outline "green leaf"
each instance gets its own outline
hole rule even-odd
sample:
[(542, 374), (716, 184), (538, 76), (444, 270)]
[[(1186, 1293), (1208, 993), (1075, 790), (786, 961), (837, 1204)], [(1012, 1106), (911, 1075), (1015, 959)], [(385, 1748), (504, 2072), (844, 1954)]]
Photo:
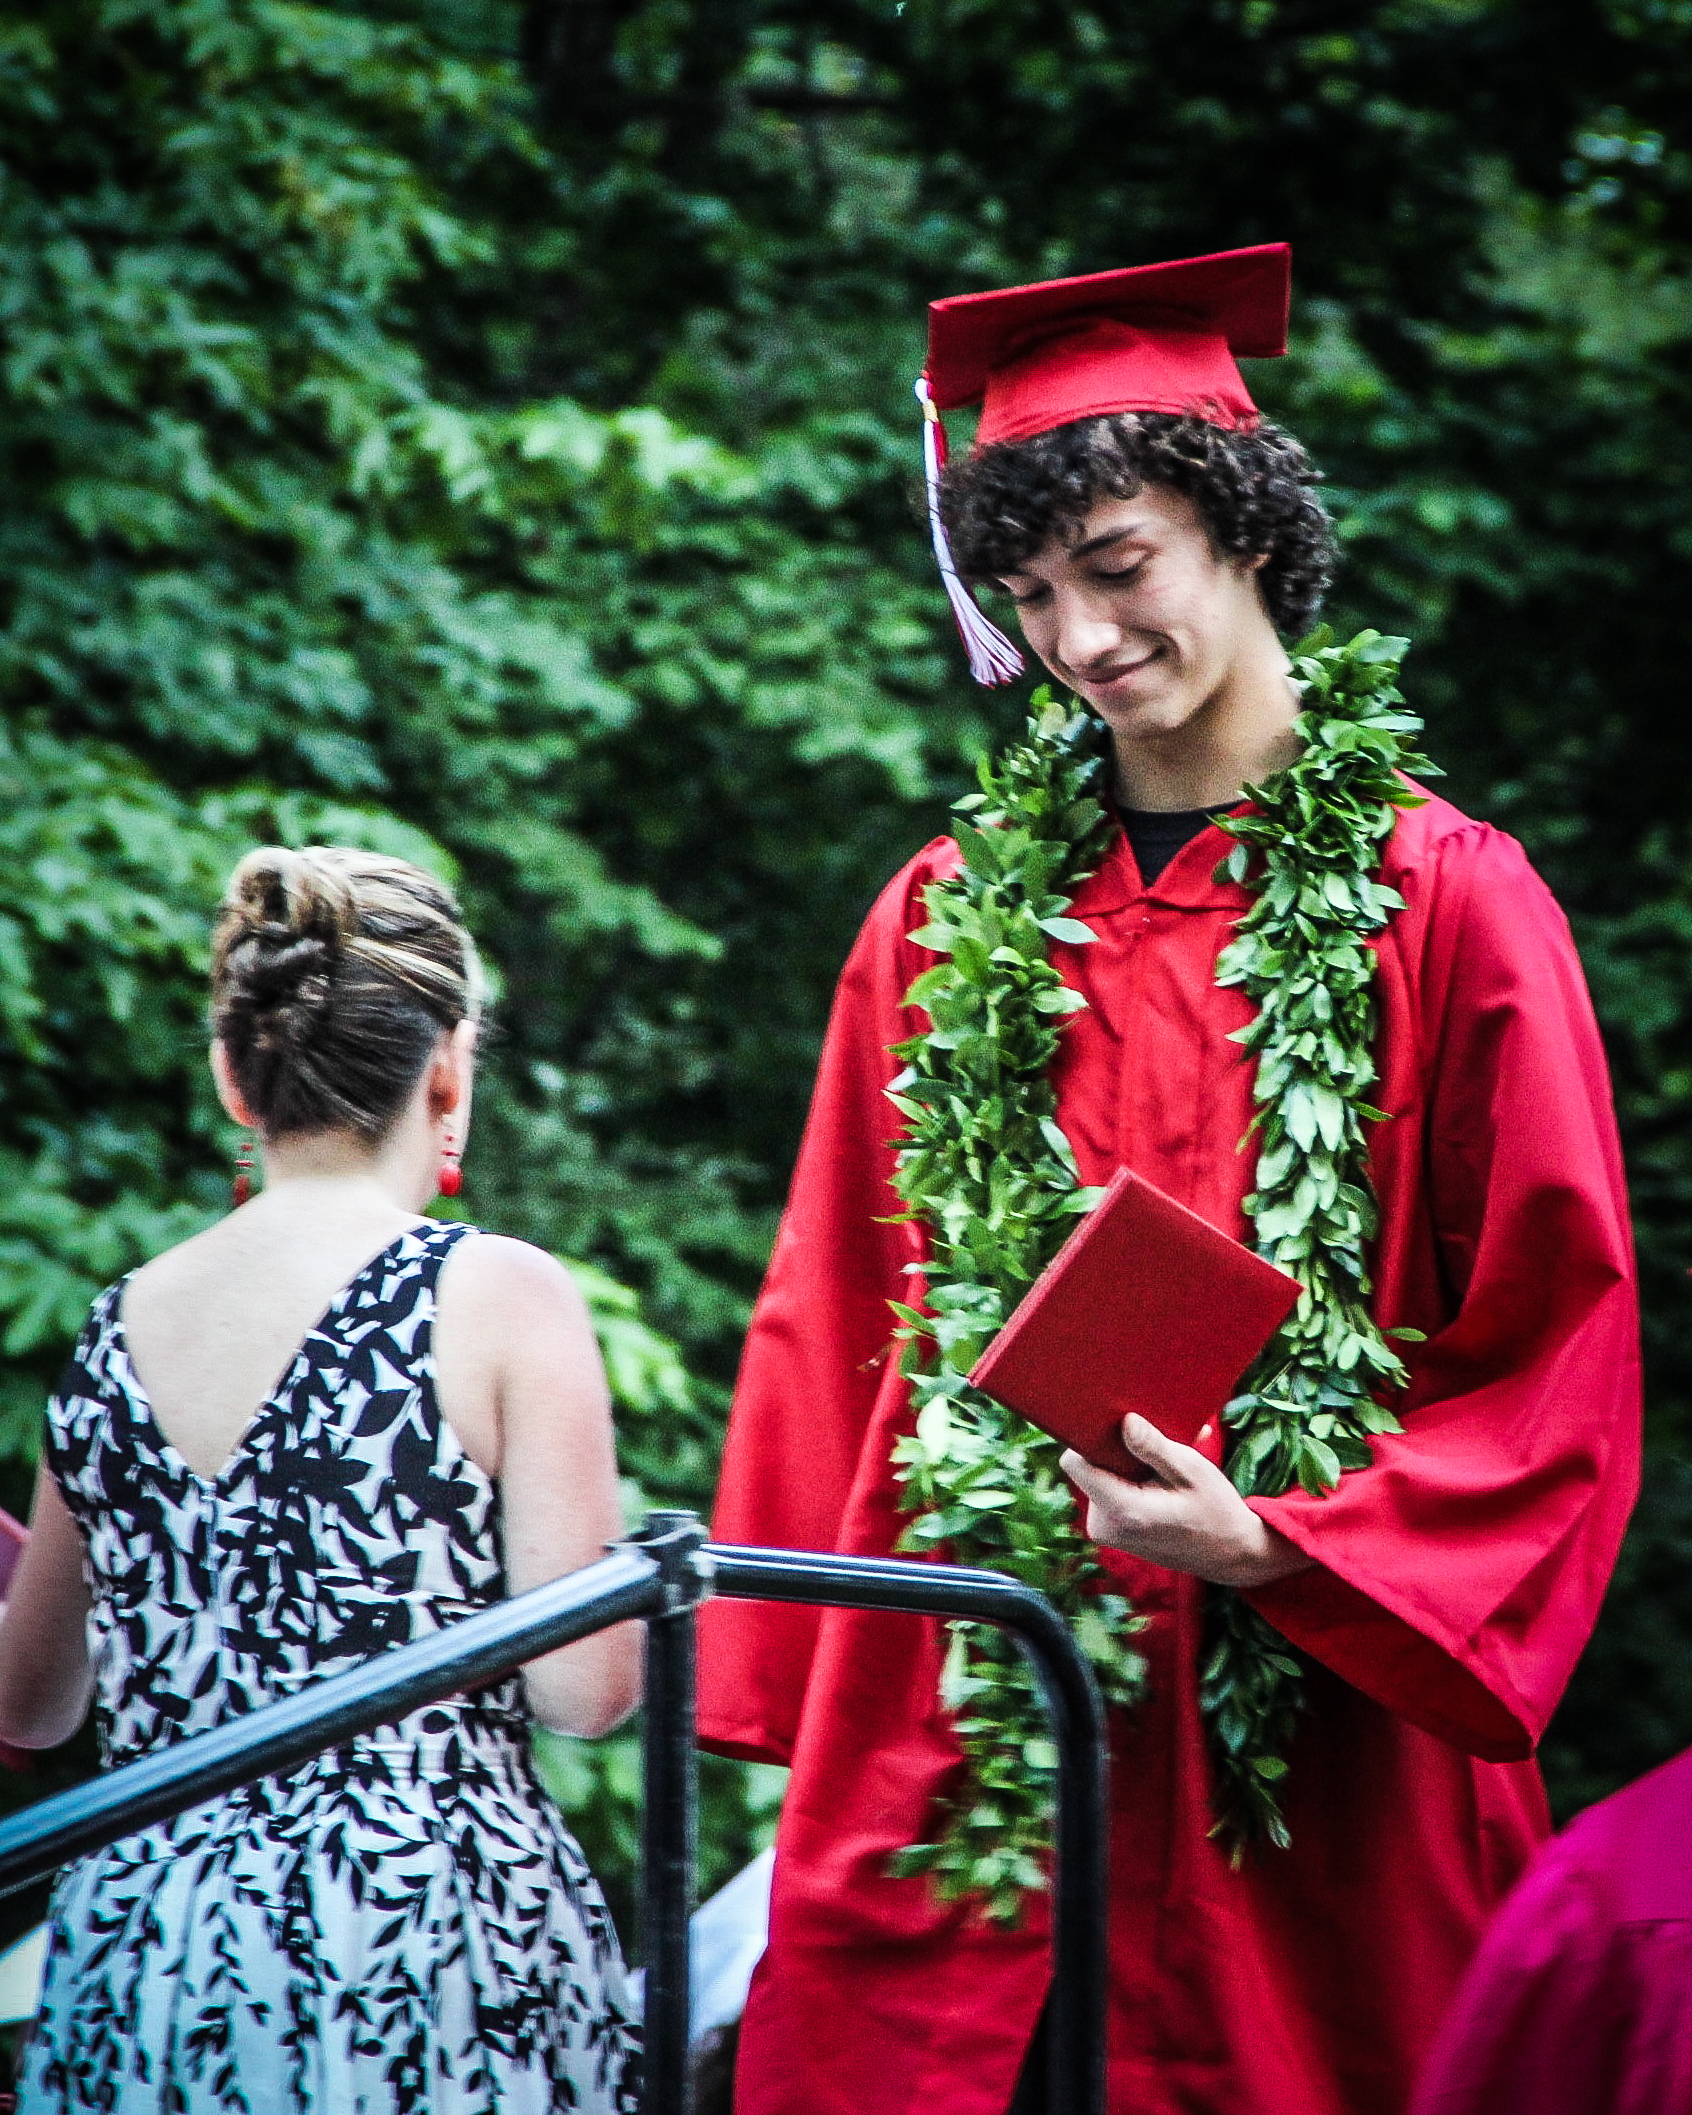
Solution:
[(950, 1405), (945, 1395), (939, 1395), (927, 1402), (916, 1419), (916, 1436), (930, 1456), (939, 1457), (945, 1454), (950, 1439), (952, 1425)]
[(914, 980), (904, 996), (904, 1005), (927, 1009), (934, 998), (947, 992), (955, 981), (955, 972), (950, 965), (940, 964), (926, 970)]
[(1072, 945), (1086, 946), (1094, 943), (1099, 936), (1091, 928), (1079, 920), (1065, 916), (1053, 916), (1039, 919), (1039, 928), (1051, 938)]

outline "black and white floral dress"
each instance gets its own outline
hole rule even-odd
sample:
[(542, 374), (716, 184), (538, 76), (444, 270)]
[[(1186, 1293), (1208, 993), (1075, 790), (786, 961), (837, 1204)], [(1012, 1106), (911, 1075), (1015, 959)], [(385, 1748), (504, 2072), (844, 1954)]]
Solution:
[[(24, 2061), (23, 2110), (210, 2111), (530, 2115), (633, 2107), (638, 2059), (618, 1946), (598, 1885), (532, 1770), (520, 1683), (515, 1677), (412, 1715), (302, 1767), (145, 1830), (66, 1869), (56, 1886), (41, 2014)], [(439, 1414), (430, 1335), (438, 1271), (465, 1226), (421, 1226), (361, 1269), (312, 1331), (220, 1474), (199, 1476), (165, 1438), (129, 1363), (119, 1284), (99, 1297), (49, 1415), (50, 1465), (87, 1542), (98, 1718), (105, 1757), (113, 1766), (201, 1731), (504, 1597), (496, 1492)]]

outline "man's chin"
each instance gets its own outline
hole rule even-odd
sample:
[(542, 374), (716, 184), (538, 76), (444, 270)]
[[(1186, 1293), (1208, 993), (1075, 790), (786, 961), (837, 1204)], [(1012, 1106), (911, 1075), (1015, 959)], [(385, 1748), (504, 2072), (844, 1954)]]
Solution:
[(1160, 689), (1139, 697), (1087, 698), (1087, 703), (1117, 737), (1127, 742), (1158, 741), (1177, 734), (1193, 716), (1193, 709), (1187, 700)]

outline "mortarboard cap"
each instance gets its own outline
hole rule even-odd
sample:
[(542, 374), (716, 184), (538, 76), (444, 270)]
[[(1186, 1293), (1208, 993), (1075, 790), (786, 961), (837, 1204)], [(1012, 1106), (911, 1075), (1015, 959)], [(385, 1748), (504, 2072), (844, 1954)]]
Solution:
[(931, 304), (927, 377), (937, 411), (984, 403), (976, 447), (1025, 438), (1081, 419), (1122, 411), (1191, 412), (1226, 426), (1252, 423), (1257, 413), (1236, 365), (1237, 357), (1276, 357), (1285, 352), (1290, 292), (1290, 248), (1273, 245), (941, 300)]
[(946, 449), (938, 413), (978, 402), (983, 406), (975, 446), (1020, 440), (1082, 419), (1128, 411), (1190, 413), (1230, 429), (1255, 423), (1258, 414), (1236, 364), (1239, 357), (1276, 357), (1285, 352), (1290, 293), (1290, 247), (1272, 244), (1206, 256), (945, 299), (931, 304), (928, 361), (916, 391), (924, 406), (931, 531), (942, 576), (978, 682), (1001, 683), (1020, 672), (1023, 659), (1011, 642), (985, 618), (956, 570), (938, 510), (938, 480)]

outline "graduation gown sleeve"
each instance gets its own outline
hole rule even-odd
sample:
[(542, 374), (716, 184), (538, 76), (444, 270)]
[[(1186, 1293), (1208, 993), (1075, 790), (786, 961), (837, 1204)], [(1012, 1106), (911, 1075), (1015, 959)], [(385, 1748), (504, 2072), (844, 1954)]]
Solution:
[[(1474, 1754), (1499, 1761), (1532, 1753), (1589, 1634), (1638, 1485), (1639, 1378), (1636, 1299), (1624, 1184), (1603, 1053), (1565, 919), (1512, 840), (1470, 824), (1405, 884), (1410, 901), (1397, 929), (1420, 959), (1395, 964), (1391, 931), (1382, 947), (1382, 984), (1414, 994), (1410, 1026), (1382, 1080), (1390, 1120), (1377, 1129), (1376, 1172), (1383, 1196), (1416, 1194), (1431, 1227), (1388, 1212), (1378, 1264), (1378, 1315), (1427, 1329), (1429, 1341), (1411, 1351), (1403, 1434), (1378, 1441), (1372, 1466), (1347, 1474), (1335, 1493), (1252, 1503), (1317, 1566), (1249, 1596), (1279, 1631), (1379, 1703)], [(1416, 1169), (1395, 1169), (1400, 1107), (1423, 1107)]]
[[(919, 965), (904, 936), (922, 920), (921, 888), (937, 869), (925, 854), (895, 880), (876, 903), (842, 972), (792, 1187), (743, 1357), (712, 1526), (716, 1541), (835, 1551), (877, 1395), (896, 1357), (888, 1299), (902, 1290), (904, 1266), (920, 1253), (911, 1231), (886, 1221), (901, 1208), (889, 1184), (898, 1119), (884, 1093), (897, 1068), (886, 1047), (899, 1039), (903, 993)], [(719, 1751), (774, 1762), (789, 1761), (822, 1610), (718, 1601), (702, 1612), (699, 1738)], [(930, 851), (944, 858), (950, 847), (943, 840)]]

